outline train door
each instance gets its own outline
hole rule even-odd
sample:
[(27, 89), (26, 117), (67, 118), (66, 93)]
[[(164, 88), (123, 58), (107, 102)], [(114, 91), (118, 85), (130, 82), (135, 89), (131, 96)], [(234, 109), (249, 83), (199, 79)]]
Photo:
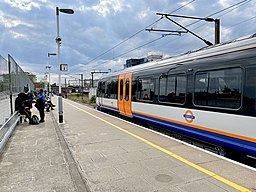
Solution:
[(118, 107), (120, 114), (125, 115), (124, 106), (123, 102), (124, 104), (123, 96), (124, 98), (124, 90), (123, 92), (124, 88), (124, 75), (120, 75), (118, 81)]
[(132, 73), (130, 73), (128, 74), (121, 75), (119, 76), (118, 85), (118, 107), (120, 114), (125, 115), (131, 117), (132, 117), (131, 104), (131, 99), (132, 81)]

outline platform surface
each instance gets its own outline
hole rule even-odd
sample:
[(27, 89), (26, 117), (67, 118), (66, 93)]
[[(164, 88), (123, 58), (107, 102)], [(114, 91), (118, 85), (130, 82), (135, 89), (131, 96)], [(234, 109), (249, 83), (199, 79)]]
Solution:
[(55, 110), (46, 114), (46, 122), (36, 125), (21, 124), (16, 129), (0, 159), (0, 191), (69, 191), (128, 192), (132, 191), (137, 192), (210, 192), (256, 191), (256, 170), (245, 167), (239, 165), (205, 152), (132, 124), (100, 112), (93, 109), (63, 98), (64, 124), (58, 124), (58, 106), (57, 97), (53, 97), (53, 102), (56, 106)]

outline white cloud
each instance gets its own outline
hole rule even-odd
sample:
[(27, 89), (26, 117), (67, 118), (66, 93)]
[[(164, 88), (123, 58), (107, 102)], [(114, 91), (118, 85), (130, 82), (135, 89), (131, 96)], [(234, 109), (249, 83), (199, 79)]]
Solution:
[[(150, 24), (160, 18), (155, 12), (171, 13), (174, 10), (180, 9), (172, 14), (195, 16), (203, 17), (221, 10), (238, 2), (239, 0), (235, 2), (231, 0), (218, 0), (210, 3), (207, 1), (195, 1), (187, 0), (177, 1), (163, 0), (159, 1), (137, 0), (100, 0), (88, 1), (84, 0), (68, 1), (34, 0), (2, 0), (0, 3), (0, 28), (1, 32), (0, 39), (1, 43), (0, 50), (0, 55), (12, 54), (18, 60), (32, 65), (25, 69), (30, 72), (44, 73), (47, 60), (47, 51), (57, 52), (57, 47), (55, 42), (56, 32), (56, 20), (55, 7), (58, 6), (62, 8), (72, 8), (76, 13), (72, 16), (61, 15), (60, 20), (60, 34), (62, 38), (61, 53), (61, 63), (69, 63), (69, 73), (84, 73), (84, 76), (89, 75), (92, 70), (104, 70), (112, 69), (112, 71), (121, 70), (126, 59), (146, 57), (148, 53), (161, 53), (165, 56), (179, 54), (205, 46), (204, 42), (201, 41), (190, 34), (184, 34), (180, 37), (170, 35), (160, 39), (162, 32), (153, 32), (149, 33), (143, 29)], [(212, 17), (221, 19), (221, 42), (247, 35), (255, 32), (253, 26), (255, 19), (248, 20), (255, 16), (255, 9), (256, 3), (252, 1), (247, 1), (249, 2), (231, 10), (224, 11)], [(214, 23), (206, 23), (201, 21), (196, 24), (190, 25), (189, 29), (204, 38), (212, 42), (214, 41)], [(147, 28), (177, 30), (180, 28), (166, 19), (162, 20)], [(174, 20), (185, 26), (194, 22), (188, 19), (174, 18)], [(52, 72), (57, 74), (58, 67), (56, 65), (57, 59), (55, 56), (52, 60)], [(239, 24), (239, 23), (246, 20), (249, 21)], [(54, 74), (52, 80), (55, 81)], [(27, 40), (25, 44), (23, 40)]]
[(129, 7), (130, 6), (126, 4), (128, 3), (122, 0), (100, 0), (100, 2), (98, 4), (90, 6), (83, 6), (77, 7), (77, 10), (84, 12), (89, 11), (94, 11), (105, 17), (112, 14), (123, 11), (124, 9)]
[(233, 32), (232, 29), (224, 27), (222, 27), (221, 32), (221, 37), (222, 41), (227, 41), (231, 39), (232, 33)]
[[(195, 10), (195, 7), (193, 6), (193, 4), (188, 4), (188, 2), (180, 2), (180, 3), (178, 3), (179, 5), (183, 6), (186, 5), (185, 7), (186, 9), (189, 9), (193, 11)], [(186, 5), (187, 4), (187, 5)]]
[(220, 6), (224, 8), (229, 6), (233, 4), (235, 2), (232, 0), (219, 0), (218, 3)]
[(23, 39), (28, 40), (29, 39), (27, 35), (26, 34), (18, 33), (20, 32), (10, 31), (10, 34), (12, 38), (17, 39)]
[(23, 21), (13, 16), (7, 14), (1, 11), (0, 12), (0, 25), (2, 25), (7, 28), (13, 28), (18, 26), (21, 25), (28, 27), (34, 27), (33, 25)]
[(146, 9), (141, 11), (136, 15), (138, 15), (138, 19), (143, 20), (141, 19), (145, 19), (150, 13), (151, 15), (151, 10), (150, 12), (149, 8)]
[[(4, 2), (5, 2), (11, 6), (11, 7), (19, 9), (25, 11), (30, 11), (34, 8), (40, 8), (40, 3), (36, 2), (34, 1), (36, 0), (4, 0)], [(43, 1), (38, 1), (41, 2), (48, 2), (45, 0)]]

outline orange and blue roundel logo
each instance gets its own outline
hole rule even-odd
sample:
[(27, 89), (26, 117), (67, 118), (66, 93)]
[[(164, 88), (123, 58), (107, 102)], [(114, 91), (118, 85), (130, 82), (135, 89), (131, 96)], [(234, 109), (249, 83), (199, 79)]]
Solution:
[(192, 123), (195, 118), (195, 117), (192, 111), (190, 110), (186, 110), (184, 115), (182, 116), (185, 118), (186, 122), (191, 123)]

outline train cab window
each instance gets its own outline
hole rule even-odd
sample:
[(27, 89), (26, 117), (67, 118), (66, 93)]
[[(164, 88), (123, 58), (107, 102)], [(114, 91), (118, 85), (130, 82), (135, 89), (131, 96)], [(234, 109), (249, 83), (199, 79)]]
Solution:
[(129, 90), (130, 85), (130, 81), (131, 80), (127, 79), (126, 80), (125, 87), (126, 85), (125, 92), (125, 100), (128, 101), (129, 99), (129, 94), (130, 88)]
[(102, 82), (99, 82), (97, 88), (97, 94), (96, 92), (97, 97), (102, 97), (102, 89), (101, 91), (102, 87)]
[(164, 102), (173, 103), (183, 104), (185, 102), (186, 84), (186, 78), (185, 74), (179, 74), (177, 75), (165, 75), (160, 77), (159, 98), (158, 96), (158, 98), (160, 102)]
[(242, 68), (230, 68), (228, 69), (215, 70), (211, 71), (198, 72), (195, 74), (194, 95), (194, 105), (207, 106), (223, 108), (236, 109), (240, 108), (241, 104), (242, 79)]
[(140, 78), (139, 80), (138, 78), (137, 84), (138, 82), (137, 91), (137, 98), (138, 100), (149, 101), (153, 101), (154, 95), (154, 87), (155, 89), (154, 84), (155, 80), (152, 78)]
[(124, 79), (120, 80), (120, 85), (119, 90), (120, 88), (120, 100), (124, 99), (123, 98), (123, 80)]

